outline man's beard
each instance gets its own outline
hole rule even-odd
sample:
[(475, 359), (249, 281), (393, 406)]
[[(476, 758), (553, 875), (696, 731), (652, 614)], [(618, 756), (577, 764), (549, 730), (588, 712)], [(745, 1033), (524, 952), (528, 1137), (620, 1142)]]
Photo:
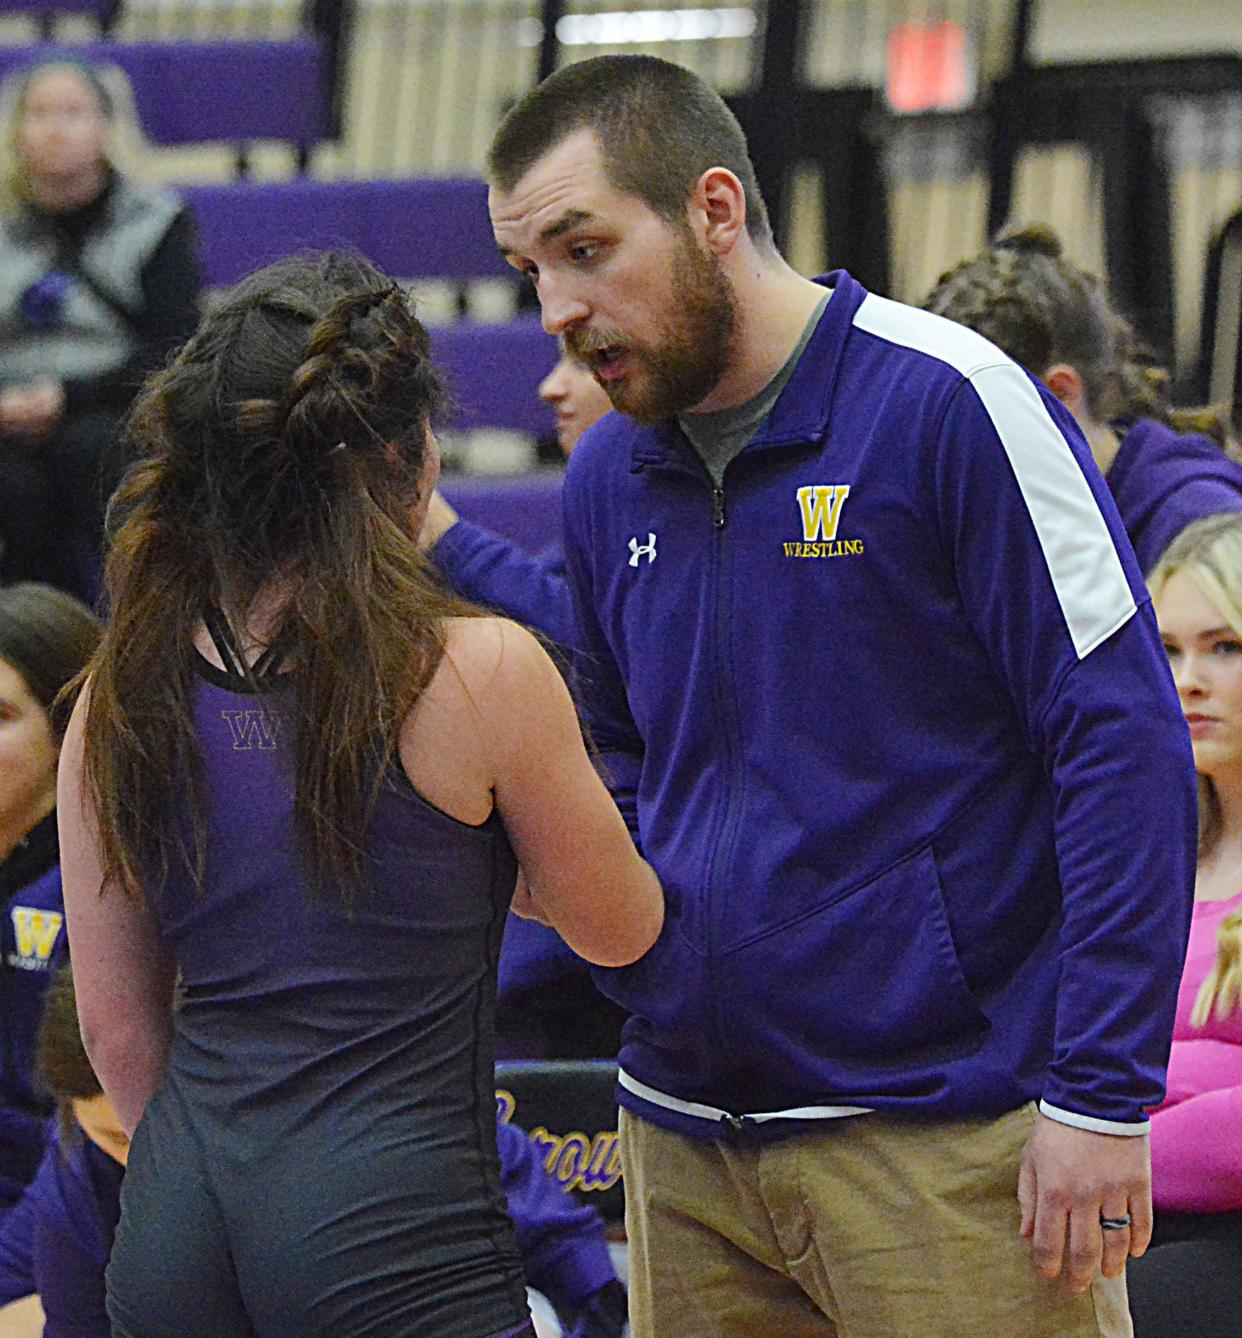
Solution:
[(732, 285), (715, 256), (700, 249), (687, 229), (674, 257), (669, 286), (669, 309), (676, 312), (675, 319), (660, 323), (658, 342), (639, 344), (630, 339), (601, 333), (569, 331), (564, 335), (567, 349), (592, 367), (592, 353), (609, 346), (622, 348), (635, 365), (629, 375), (613, 380), (597, 379), (616, 410), (644, 425), (655, 425), (690, 409), (706, 398), (721, 380), (729, 363), (736, 316), (736, 297)]

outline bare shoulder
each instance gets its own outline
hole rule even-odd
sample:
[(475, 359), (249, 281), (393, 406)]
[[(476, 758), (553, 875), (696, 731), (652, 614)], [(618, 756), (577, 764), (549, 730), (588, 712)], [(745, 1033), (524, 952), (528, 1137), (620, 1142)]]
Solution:
[(559, 714), (572, 716), (568, 696), (551, 661), (535, 637), (517, 624), (495, 616), (447, 619), (444, 629), (445, 651), (441, 662), (401, 732), (400, 755), (409, 779), (424, 797), (462, 821), (476, 823), (485, 820), (493, 804), (492, 792), (500, 777), (513, 770), (513, 759), (530, 751), (522, 740), (528, 732), (550, 733), (545, 721), (557, 718), (556, 690), (563, 694)]
[(492, 704), (512, 704), (514, 696), (523, 697), (538, 690), (551, 677), (559, 680), (558, 671), (537, 637), (519, 624), (501, 617), (468, 617), (447, 619), (444, 662), (435, 677), (454, 676), (480, 709)]
[(60, 791), (60, 803), (66, 803), (68, 796), (80, 786), (84, 760), (86, 723), (90, 705), (91, 684), (89, 678), (83, 685), (73, 706), (58, 755), (58, 784)]

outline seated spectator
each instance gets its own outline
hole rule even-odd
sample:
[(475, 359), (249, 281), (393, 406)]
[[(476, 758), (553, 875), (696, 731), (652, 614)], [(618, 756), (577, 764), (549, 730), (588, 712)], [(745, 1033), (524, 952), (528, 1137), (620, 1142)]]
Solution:
[(44, 1338), (107, 1338), (111, 1331), (105, 1308), (105, 1272), (119, 1215), (120, 1193), (129, 1142), (98, 1083), (81, 1043), (70, 967), (61, 967), (49, 989), (38, 1038), (38, 1077), (43, 1090), (54, 1098), (59, 1110), (38, 1171), (18, 1204), (0, 1221), (0, 1307), (35, 1293), (40, 1297), (45, 1319)]
[[(585, 963), (546, 925), (509, 915), (500, 959), (496, 1041), (498, 1058), (610, 1058), (617, 1053), (624, 1013), (595, 989)], [(570, 643), (572, 619), (561, 551), (554, 549), (536, 558), (513, 543), (461, 518), (437, 491), (433, 496), (421, 541), (456, 594), (522, 622), (563, 647)], [(557, 437), (561, 452), (568, 457), (585, 431), (612, 408), (606, 393), (585, 365), (562, 349), (560, 360), (539, 387), (540, 396), (555, 409)]]
[(1152, 388), (1160, 379), (1133, 362), (1133, 332), (1112, 309), (1100, 282), (1062, 257), (1059, 240), (1047, 229), (1034, 227), (1002, 236), (994, 246), (943, 276), (923, 306), (978, 331), (1040, 378), (1073, 414), (1111, 491), (1144, 573), (1149, 571), (1170, 542), (1191, 521), (1211, 514), (1242, 510), (1242, 466), (1226, 456), (1218, 443), (1202, 435), (1180, 435), (1177, 421)]
[[(45, 1318), (44, 1338), (108, 1338), (111, 1330), (105, 1307), (105, 1274), (120, 1213), (120, 1195), (130, 1143), (101, 1089), (81, 1042), (70, 965), (62, 966), (49, 992), (38, 1038), (38, 1072), (41, 1085), (55, 1099), (60, 1113), (36, 1176), (17, 1205), (0, 1223), (0, 1308), (34, 1293), (40, 1297)], [(626, 1320), (626, 1296), (611, 1264), (598, 1213), (575, 1202), (545, 1170), (530, 1139), (516, 1125), (497, 1124), (502, 1183), (509, 1201), (527, 1281), (551, 1300), (568, 1338), (618, 1338)]]
[(567, 460), (583, 433), (612, 408), (611, 400), (585, 363), (565, 350), (562, 343), (559, 361), (539, 386), (538, 394), (555, 412), (555, 430), (556, 442), (563, 457)]
[(0, 589), (0, 885), (4, 903), (0, 937), (0, 1211), (14, 1205), (39, 1165), (50, 1106), (32, 1078), (36, 1031), (49, 976), (64, 950), (64, 911), (60, 877), (55, 807), (57, 758), (60, 739), (68, 717), (68, 706), (57, 701), (62, 689), (84, 668), (100, 635), (96, 618), (74, 598), (50, 587), (29, 583)]
[(576, 1201), (545, 1169), (539, 1149), (522, 1129), (511, 1123), (497, 1122), (497, 1140), (501, 1166), (501, 1180), (515, 1228), (523, 1268), (528, 1284), (546, 1296), (555, 1310), (565, 1338), (619, 1338), (625, 1326), (628, 1311), (626, 1293), (617, 1277), (605, 1242), (603, 1222), (597, 1211)]
[(1178, 537), (1153, 570), (1149, 585), (1192, 741), (1200, 795), (1200, 838), (1192, 927), (1181, 985), (1164, 1103), (1152, 1113), (1151, 1142), (1155, 1231), (1149, 1253), (1130, 1262), (1129, 1287), (1136, 1338), (1233, 1338), (1240, 1330), (1236, 1282), (1242, 1274), (1242, 516), (1231, 514), (1196, 521)]
[(59, 61), (35, 65), (6, 90), (12, 163), (0, 206), (0, 540), (0, 581), (35, 579), (79, 590), (92, 584), (79, 569), (99, 545), (104, 505), (122, 471), (117, 429), (142, 378), (195, 328), (201, 281), (193, 220), (172, 193), (140, 187), (112, 166), (109, 147), (114, 125), (123, 118), (124, 89), (84, 62)]
[[(460, 518), (455, 509), (437, 492), (433, 495), (421, 541), (454, 591), (474, 603), (497, 610), (534, 629), (561, 646), (569, 644), (571, 620), (562, 553), (555, 549), (535, 558), (513, 543)], [(585, 365), (562, 349), (558, 363), (539, 386), (540, 397), (555, 409), (557, 443), (567, 459), (583, 433), (612, 408), (608, 396)]]

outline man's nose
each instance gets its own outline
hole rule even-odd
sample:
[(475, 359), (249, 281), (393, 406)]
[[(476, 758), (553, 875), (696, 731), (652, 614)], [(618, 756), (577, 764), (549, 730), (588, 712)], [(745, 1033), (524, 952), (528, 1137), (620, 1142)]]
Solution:
[(568, 286), (552, 278), (541, 277), (537, 290), (541, 306), (543, 327), (550, 335), (559, 336), (585, 320), (589, 314), (589, 309), (584, 301)]

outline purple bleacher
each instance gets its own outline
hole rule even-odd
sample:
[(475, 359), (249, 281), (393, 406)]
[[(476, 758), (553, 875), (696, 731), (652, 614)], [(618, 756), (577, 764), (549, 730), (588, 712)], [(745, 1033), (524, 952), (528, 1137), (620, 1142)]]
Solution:
[(485, 182), (474, 179), (447, 178), (395, 181), (315, 181), (303, 179), (271, 183), (238, 182), (187, 187), (181, 193), (196, 215), (209, 286), (231, 284), (256, 267), (299, 250), (347, 247), (358, 250), (388, 272), (405, 279), (448, 277), (461, 280), (513, 273), (499, 257), (487, 215)]
[(443, 476), (440, 487), (445, 497), (464, 518), (515, 542), (535, 556), (562, 541), (561, 496), (563, 470), (553, 469), (510, 478)]
[[(238, 182), (187, 187), (181, 192), (197, 218), (206, 275), (210, 287), (230, 284), (262, 265), (295, 252), (345, 247), (357, 250), (397, 278), (466, 280), (514, 273), (499, 257), (486, 209), (486, 183), (476, 179), (428, 179), (397, 181), (320, 182), (302, 178), (278, 183)], [(434, 356), (447, 375), (459, 411), (451, 420), (452, 426), (467, 430), (491, 426), (542, 435), (553, 430), (553, 414), (536, 396), (539, 383), (556, 363), (557, 347), (534, 316), (491, 325), (466, 323), (432, 329)]]
[(88, 16), (102, 22), (116, 6), (116, 0), (0, 0), (0, 15), (23, 14), (43, 19), (54, 19), (65, 15)]
[(125, 72), (133, 86), (136, 109), (145, 135), (155, 143), (166, 145), (214, 142), (240, 143), (271, 138), (307, 147), (327, 134), (327, 101), (324, 53), (318, 40), (306, 34), (285, 39), (245, 41), (96, 42), (79, 46), (47, 45), (0, 49), (0, 79), (37, 62), (61, 56), (83, 58), (100, 65), (114, 64)]
[(452, 426), (466, 430), (487, 427), (514, 429), (541, 436), (554, 428), (554, 412), (537, 398), (538, 385), (554, 367), (559, 355), (555, 341), (544, 332), (537, 316), (524, 316), (505, 323), (488, 325), (467, 322), (432, 329), (432, 353), (438, 367), (444, 372), (459, 410), (451, 419)]

